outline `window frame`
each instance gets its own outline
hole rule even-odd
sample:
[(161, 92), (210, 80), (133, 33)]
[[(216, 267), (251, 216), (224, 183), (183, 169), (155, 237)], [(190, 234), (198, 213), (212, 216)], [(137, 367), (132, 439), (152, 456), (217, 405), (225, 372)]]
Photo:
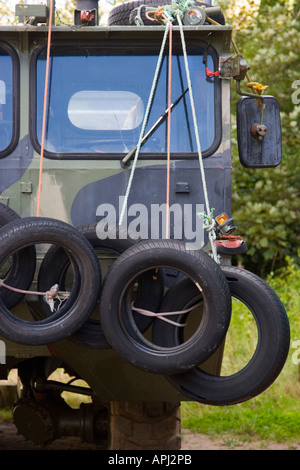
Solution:
[[(99, 55), (102, 50), (104, 55), (117, 54), (120, 48), (129, 50), (132, 49), (145, 52), (145, 54), (154, 52), (158, 54), (161, 43), (154, 40), (150, 42), (141, 41), (137, 44), (134, 40), (124, 41), (122, 44), (109, 40), (105, 42), (101, 41), (97, 42), (92, 40), (78, 40), (74, 41), (53, 41), (52, 47), (71, 48), (73, 47), (86, 49), (91, 48), (99, 50)], [(41, 152), (41, 145), (38, 139), (36, 122), (37, 114), (37, 61), (41, 52), (46, 50), (46, 46), (42, 45), (35, 48), (32, 54), (30, 64), (30, 135), (32, 144), (35, 150), (39, 153)], [(205, 158), (212, 156), (216, 151), (220, 145), (222, 138), (222, 112), (221, 89), (221, 80), (214, 78), (214, 105), (215, 135), (214, 140), (208, 149), (202, 150), (202, 157)], [(126, 153), (74, 153), (51, 152), (44, 148), (44, 156), (49, 159), (60, 160), (122, 160), (126, 155)], [(188, 42), (193, 49), (197, 48), (211, 56), (214, 64), (214, 69), (217, 70), (219, 62), (219, 55), (213, 46), (202, 40), (195, 39)], [(183, 159), (185, 160), (198, 158), (198, 152), (190, 152), (186, 153), (181, 152), (177, 153), (171, 153), (170, 158), (173, 160)], [(145, 153), (139, 155), (139, 160), (151, 160), (155, 161), (165, 159), (167, 154), (165, 153)], [(174, 46), (178, 50), (182, 51), (181, 45), (173, 40)]]
[(10, 143), (4, 149), (0, 150), (0, 158), (4, 158), (13, 152), (17, 145), (19, 141), (20, 131), (20, 66), (18, 54), (12, 45), (6, 42), (1, 40), (0, 43), (0, 47), (11, 57), (12, 63), (12, 88), (13, 92), (12, 101), (12, 133)]

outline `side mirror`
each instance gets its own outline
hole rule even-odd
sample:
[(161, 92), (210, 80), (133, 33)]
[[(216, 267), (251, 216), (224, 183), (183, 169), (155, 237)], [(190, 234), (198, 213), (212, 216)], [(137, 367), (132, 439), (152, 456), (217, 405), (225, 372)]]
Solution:
[[(276, 167), (281, 163), (282, 154), (281, 147), (281, 133), (280, 114), (278, 101), (272, 96), (264, 96), (262, 102), (255, 98), (246, 96), (239, 99), (237, 103), (237, 134), (240, 163), (247, 168), (253, 168)], [(261, 104), (265, 105), (263, 113), (261, 115)]]

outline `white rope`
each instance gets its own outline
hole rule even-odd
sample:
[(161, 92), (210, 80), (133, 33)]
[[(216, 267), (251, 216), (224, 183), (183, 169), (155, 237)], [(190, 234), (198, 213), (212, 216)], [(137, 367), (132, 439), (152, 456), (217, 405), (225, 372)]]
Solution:
[(150, 93), (146, 110), (142, 127), (135, 155), (132, 166), (130, 177), (128, 183), (126, 192), (121, 212), (119, 221), (119, 225), (122, 225), (123, 220), (125, 212), (127, 205), (129, 195), (131, 188), (134, 175), (141, 145), (144, 135), (154, 95), (159, 74), (159, 72), (162, 60), (166, 42), (169, 31), (169, 25), (166, 25), (166, 27), (158, 59), (153, 81), (152, 86)]
[[(12, 291), (24, 294), (35, 295), (43, 296), (45, 301), (49, 306), (52, 312), (59, 309), (62, 303), (69, 297), (70, 293), (65, 291), (59, 291), (59, 287), (57, 283), (51, 287), (49, 291), (43, 292), (28, 290), (21, 289), (8, 285), (4, 283), (3, 279), (0, 279), (0, 286)], [(59, 305), (55, 308), (54, 300), (59, 300)]]
[(202, 302), (200, 302), (187, 309), (179, 311), (169, 312), (163, 312), (155, 313), (151, 311), (145, 309), (134, 307), (132, 304), (131, 309), (134, 311), (143, 315), (158, 318), (173, 325), (178, 327), (182, 327), (186, 326), (186, 323), (179, 323), (166, 318), (165, 317), (165, 316), (172, 315), (181, 315), (189, 312), (193, 309), (202, 305)]
[(179, 25), (184, 59), (191, 104), (192, 113), (194, 126), (195, 130), (195, 135), (198, 154), (203, 187), (205, 202), (207, 213), (206, 217), (207, 221), (205, 227), (208, 232), (208, 234), (211, 246), (213, 258), (216, 262), (220, 262), (219, 261), (215, 244), (215, 238), (216, 238), (214, 229), (215, 227), (215, 222), (212, 216), (212, 211), (210, 208), (207, 188), (206, 183), (205, 173), (203, 165), (202, 155), (196, 113), (189, 70), (186, 48), (185, 40), (183, 30), (183, 26), (181, 21), (180, 14), (177, 14), (177, 20)]
[[(179, 25), (184, 59), (186, 73), (190, 97), (193, 121), (194, 125), (196, 142), (203, 188), (206, 208), (205, 222), (204, 227), (207, 230), (213, 258), (219, 264), (219, 260), (215, 243), (216, 238), (215, 229), (215, 221), (212, 215), (213, 211), (210, 207), (207, 188), (204, 168), (203, 164), (202, 153), (199, 134), (191, 81), (187, 56), (186, 46), (181, 18), (181, 11), (176, 10), (177, 17), (177, 21)], [(138, 158), (141, 145), (144, 135), (152, 103), (160, 68), (166, 41), (169, 31), (170, 26), (166, 22), (166, 27), (158, 59), (155, 73), (144, 119), (134, 159), (121, 212), (119, 221), (119, 225), (122, 225), (123, 220), (126, 209)]]

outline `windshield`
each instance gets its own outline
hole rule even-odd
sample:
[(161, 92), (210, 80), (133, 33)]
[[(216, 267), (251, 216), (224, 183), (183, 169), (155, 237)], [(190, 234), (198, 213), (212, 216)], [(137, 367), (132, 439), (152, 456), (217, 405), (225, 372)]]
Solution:
[[(104, 157), (115, 155), (126, 154), (137, 145), (157, 63), (158, 53), (121, 50), (109, 52), (100, 49), (81, 47), (54, 47), (52, 53), (47, 122), (45, 140), (45, 150), (53, 154), (62, 154), (70, 157), (77, 154)], [(196, 142), (183, 57), (179, 51), (172, 56), (172, 103), (174, 103), (171, 120), (171, 152), (175, 154), (188, 154), (196, 152)], [(188, 57), (202, 150), (208, 149), (215, 141), (215, 88), (214, 79), (207, 79), (203, 59), (203, 50), (199, 48), (189, 53)], [(167, 120), (159, 120), (167, 109), (168, 97), (168, 58), (164, 57), (146, 131), (150, 130), (159, 121), (151, 135), (141, 147), (141, 154), (156, 155), (167, 152)], [(46, 59), (46, 53), (43, 49), (37, 57), (36, 68), (36, 135), (38, 143), (41, 143)], [(210, 70), (214, 69), (213, 57), (207, 54), (207, 65)]]

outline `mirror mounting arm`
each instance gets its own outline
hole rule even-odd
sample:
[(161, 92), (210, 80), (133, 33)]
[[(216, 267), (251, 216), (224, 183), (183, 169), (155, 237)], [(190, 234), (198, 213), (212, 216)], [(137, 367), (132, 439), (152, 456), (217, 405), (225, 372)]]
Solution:
[(265, 101), (264, 96), (260, 94), (253, 93), (247, 92), (242, 92), (241, 89), (240, 84), (240, 80), (236, 80), (236, 92), (242, 96), (248, 96), (256, 99), (258, 107), (260, 111), (260, 123), (257, 123), (252, 126), (251, 131), (251, 135), (255, 138), (261, 141), (266, 134), (268, 129), (267, 128), (264, 123)]

